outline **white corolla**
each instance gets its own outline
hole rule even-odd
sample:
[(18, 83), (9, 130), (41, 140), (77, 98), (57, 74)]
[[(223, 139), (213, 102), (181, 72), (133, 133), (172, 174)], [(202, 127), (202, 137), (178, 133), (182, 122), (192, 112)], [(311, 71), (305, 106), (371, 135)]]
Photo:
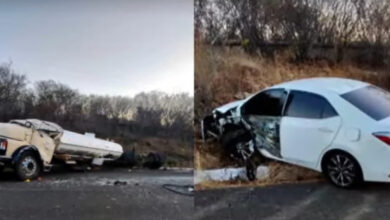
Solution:
[(243, 161), (248, 161), (256, 153), (260, 153), (266, 157), (305, 167), (322, 172), (326, 175), (331, 182), (340, 187), (350, 187), (362, 181), (373, 181), (390, 182), (390, 93), (370, 84), (354, 80), (338, 78), (310, 78), (279, 84), (266, 89), (245, 99), (228, 104), (214, 110), (212, 115), (206, 117), (202, 123), (202, 133), (205, 139), (212, 136), (218, 137), (225, 148), (229, 151), (230, 155)]

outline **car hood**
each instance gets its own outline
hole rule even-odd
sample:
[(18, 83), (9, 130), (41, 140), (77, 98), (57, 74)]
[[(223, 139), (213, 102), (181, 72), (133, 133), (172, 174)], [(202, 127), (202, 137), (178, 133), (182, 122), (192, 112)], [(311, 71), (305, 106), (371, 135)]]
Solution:
[(239, 100), (228, 103), (219, 107), (214, 110), (215, 111), (217, 111), (221, 113), (225, 113), (233, 108), (234, 108), (242, 104), (245, 100), (244, 98), (243, 100)]

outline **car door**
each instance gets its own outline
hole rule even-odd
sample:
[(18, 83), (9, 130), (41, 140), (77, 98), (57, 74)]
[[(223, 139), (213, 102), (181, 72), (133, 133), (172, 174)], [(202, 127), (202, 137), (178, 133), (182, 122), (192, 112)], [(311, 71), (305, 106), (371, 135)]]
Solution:
[(258, 94), (253, 97), (246, 102), (241, 108), (241, 114), (244, 121), (250, 129), (255, 141), (255, 146), (260, 150), (266, 150), (270, 154), (275, 157), (281, 158), (280, 139), (280, 124), (282, 113), (283, 107), (286, 99), (287, 93), (284, 89), (269, 89)]
[(321, 153), (326, 147), (330, 145), (338, 131), (342, 120), (327, 99), (319, 95), (311, 93), (299, 91), (290, 91), (288, 97), (284, 111), (284, 115), (281, 121), (281, 127), (280, 132), (281, 140), (281, 154), (284, 160), (293, 163), (311, 168), (315, 168)]

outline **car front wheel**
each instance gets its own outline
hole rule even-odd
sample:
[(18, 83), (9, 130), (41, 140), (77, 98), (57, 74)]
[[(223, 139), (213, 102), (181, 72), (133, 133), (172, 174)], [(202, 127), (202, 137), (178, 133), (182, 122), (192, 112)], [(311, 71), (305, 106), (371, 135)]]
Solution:
[(354, 186), (362, 182), (362, 172), (360, 167), (357, 161), (353, 157), (348, 154), (341, 152), (335, 152), (328, 156), (325, 160), (323, 165), (323, 169), (324, 173), (331, 182), (335, 185), (339, 187), (345, 188), (349, 188)]
[(251, 146), (251, 142), (252, 138), (250, 134), (244, 130), (240, 129), (241, 130), (236, 130), (230, 131), (222, 135), (221, 140), (220, 140), (223, 148), (229, 153), (229, 156), (241, 162), (243, 162), (250, 158), (251, 156), (254, 152), (254, 148), (252, 147)]

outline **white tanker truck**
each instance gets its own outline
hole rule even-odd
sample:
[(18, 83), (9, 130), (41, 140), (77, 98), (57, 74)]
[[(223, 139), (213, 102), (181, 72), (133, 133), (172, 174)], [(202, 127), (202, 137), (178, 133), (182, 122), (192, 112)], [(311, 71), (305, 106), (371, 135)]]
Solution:
[(12, 120), (8, 123), (0, 123), (0, 170), (7, 166), (14, 168), (17, 175), (21, 180), (34, 179), (38, 177), (41, 171), (48, 171), (52, 166), (54, 161), (62, 161), (68, 164), (86, 163), (90, 163), (94, 165), (101, 165), (106, 161), (112, 161), (121, 157), (123, 152), (122, 146), (116, 143), (96, 138), (92, 133), (80, 134), (65, 130), (55, 123), (34, 119), (26, 119), (24, 120)]

